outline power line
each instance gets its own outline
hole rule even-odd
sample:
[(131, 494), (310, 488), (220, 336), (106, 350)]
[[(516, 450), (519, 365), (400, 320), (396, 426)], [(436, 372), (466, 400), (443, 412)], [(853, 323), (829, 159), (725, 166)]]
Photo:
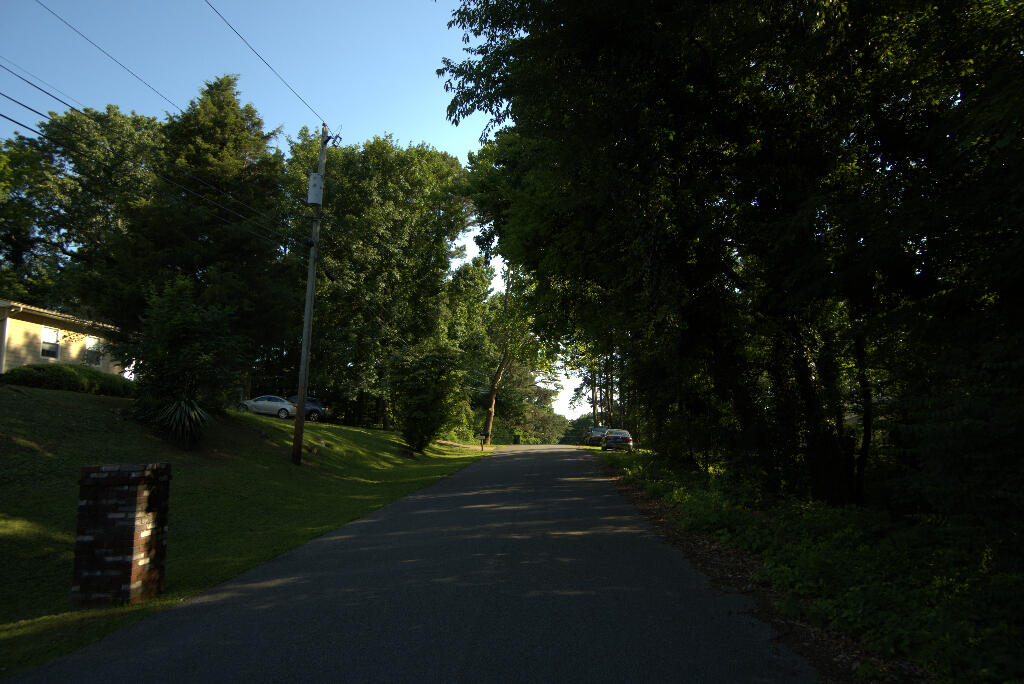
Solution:
[(44, 118), (53, 120), (48, 115), (41, 112), (0, 91), (0, 96), (1, 96), (21, 106), (27, 110), (32, 112)]
[(26, 129), (34, 133), (43, 137), (47, 137), (47, 136), (34, 128), (23, 123), (17, 120), (0, 113), (0, 117), (1, 117), (16, 125)]
[[(266, 215), (242, 201), (235, 198), (229, 193), (217, 187), (203, 179), (181, 168), (182, 173), (240, 205), (267, 221), (274, 221)], [(85, 113), (49, 92), (0, 64), (0, 67), (46, 95), (56, 100), (82, 116), (88, 121), (96, 125)], [(6, 98), (48, 120), (53, 118), (7, 95), (0, 93)], [(266, 230), (272, 235), (290, 239), (290, 237), (281, 236), (273, 227), (255, 222), (259, 226)], [(247, 217), (227, 207), (221, 207), (242, 219), (248, 221), (253, 221), (252, 217)]]
[(321, 122), (325, 124), (326, 119), (313, 109), (309, 104), (260, 54), (231, 24), (208, 0), (204, 0), (207, 4), (222, 20), (242, 41), (289, 89)]
[[(267, 231), (269, 235), (262, 234), (258, 236), (272, 242), (276, 242), (271, 236), (288, 238), (277, 233), (277, 231), (270, 226), (262, 224), (227, 207), (184, 186), (162, 176), (158, 174), (141, 162), (130, 162), (128, 163), (133, 163), (139, 167), (150, 172), (156, 177), (164, 182), (175, 186), (215, 206), (231, 213), (244, 221), (251, 222)], [(53, 121), (53, 117), (43, 113), (0, 91), (0, 95), (26, 109), (48, 120)], [(93, 161), (113, 170), (113, 168), (103, 162), (85, 153), (85, 156)], [(80, 140), (82, 138), (62, 124), (58, 124), (66, 131), (69, 132), (71, 136)], [(25, 127), (43, 137), (61, 143), (49, 136), (29, 127)], [(185, 171), (184, 173), (195, 180), (199, 181), (216, 190), (218, 189)], [(117, 158), (123, 162), (128, 160), (116, 154), (110, 147), (106, 148)], [(74, 110), (88, 120), (90, 119), (82, 112)], [(228, 195), (231, 200), (238, 201)]]
[[(184, 111), (175, 103), (133, 71), (118, 60), (100, 46), (85, 35), (69, 22), (51, 9), (39, 0), (34, 1), (80, 36), (138, 80), (184, 115)], [(259, 54), (227, 21), (208, 1), (207, 3), (246, 44), (285, 84), (310, 110), (313, 114), (322, 120), (322, 118), (280, 75)], [(270, 220), (269, 217), (264, 216), (257, 210), (235, 198), (225, 191), (218, 188), (206, 181), (191, 174), (186, 171), (183, 171), (187, 176), (220, 193), (227, 197), (232, 201), (237, 203), (243, 206), (266, 219)], [(0, 66), (13, 75), (73, 110), (84, 116), (83, 112), (79, 110), (60, 98), (32, 83), (18, 74), (0, 64)], [(252, 221), (252, 219), (244, 216), (207, 198), (202, 198), (241, 218), (246, 221)], [(287, 240), (292, 238), (278, 235), (276, 230), (268, 226), (262, 225), (261, 227)], [(187, 191), (191, 191), (173, 182), (163, 178), (154, 173), (157, 177), (170, 183), (178, 186)], [(26, 126), (25, 128), (31, 130), (36, 130)], [(32, 111), (37, 111), (32, 109), (25, 106)], [(198, 196), (202, 196), (192, 192)]]
[[(250, 211), (266, 220), (273, 220), (268, 217), (263, 215), (260, 211), (241, 201), (237, 199), (232, 196), (227, 192), (215, 186), (203, 179), (196, 176), (192, 174), (187, 171), (181, 170), (185, 175), (215, 191), (223, 195), (232, 201), (244, 207)], [(5, 66), (0, 63), (0, 68), (2, 68), (29, 85), (50, 97), (63, 104), (70, 109), (73, 110), (84, 116), (86, 115), (80, 110), (76, 108), (72, 105), (58, 97), (52, 93), (47, 91), (44, 89), (21, 76)], [(49, 119), (51, 117), (41, 114), (35, 110), (34, 110), (19, 102), (17, 103), (21, 105), (28, 109), (37, 113), (44, 117)], [(265, 229), (269, 230), (272, 234), (277, 232), (268, 226), (261, 226)], [(249, 218), (242, 216), (236, 212), (231, 212), (245, 220), (250, 220)], [(38, 0), (36, 0), (39, 4), (49, 11), (53, 12), (41, 2)], [(145, 84), (163, 97), (163, 95), (154, 89), (147, 83)], [(55, 16), (62, 21), (64, 21), (63, 19), (54, 13), (54, 17)], [(174, 105), (174, 103), (167, 100), (168, 101), (177, 108), (177, 105)], [(95, 46), (102, 51), (104, 51), (99, 46)], [(81, 36), (87, 40), (90, 40), (83, 35)], [(72, 26), (70, 27), (77, 32), (77, 30)], [(184, 114), (184, 112), (178, 108), (181, 113)], [(43, 80), (38, 78), (38, 77), (34, 77), (41, 81)], [(129, 70), (127, 70), (134, 75), (135, 74)], [(228, 211), (232, 211), (229, 208)], [(91, 43), (93, 41), (88, 41)], [(166, 100), (166, 96), (164, 99)], [(120, 62), (117, 63), (120, 64)]]
[[(234, 224), (201, 206), (195, 205), (195, 207), (209, 216), (246, 233), (266, 241), (277, 247), (284, 247), (281, 243), (263, 234), (248, 229), (235, 223)], [(16, 125), (24, 128), (43, 138), (58, 143), (62, 142), (46, 134), (0, 112), (0, 117)], [(82, 154), (88, 159), (116, 173), (118, 169), (97, 158), (88, 154)], [(177, 184), (154, 173), (157, 178), (173, 185)], [(149, 199), (137, 191), (136, 196), (142, 199)], [(187, 192), (193, 192), (182, 186), (178, 185)]]
[(52, 94), (13, 71), (0, 63), (0, 67), (34, 88), (54, 99), (68, 107), (68, 108), (82, 113), (72, 105)]
[[(277, 247), (285, 247), (281, 242), (261, 233), (250, 230), (236, 223), (232, 223), (220, 216), (199, 205), (193, 205), (198, 209), (206, 214), (253, 236), (264, 240)], [(164, 177), (146, 168), (143, 164), (135, 163), (139, 168), (147, 170), (157, 178), (184, 191), (225, 210), (231, 211), (218, 203), (197, 193), (186, 187)], [(45, 139), (61, 144), (67, 144), (51, 136), (0, 112), (0, 117), (37, 135)], [(118, 169), (103, 161), (83, 152), (86, 158), (116, 173)], [(35, 110), (0, 92), (6, 98), (15, 102), (29, 110), (35, 112)], [(135, 194), (142, 199), (149, 199), (140, 193)], [(252, 220), (242, 217), (244, 221)], [(126, 161), (123, 157), (120, 161)]]
[(44, 4), (39, 0), (34, 1), (55, 17), (121, 67), (180, 112), (184, 113), (181, 108), (142, 78), (85, 35), (66, 20)]
[[(11, 60), (1, 55), (0, 58), (32, 77), (53, 89), (57, 92), (74, 101), (81, 107), (85, 107), (87, 106), (53, 85), (47, 82)], [(13, 74), (21, 78), (18, 74), (11, 72)], [(36, 86), (30, 82), (26, 81), (31, 85)]]

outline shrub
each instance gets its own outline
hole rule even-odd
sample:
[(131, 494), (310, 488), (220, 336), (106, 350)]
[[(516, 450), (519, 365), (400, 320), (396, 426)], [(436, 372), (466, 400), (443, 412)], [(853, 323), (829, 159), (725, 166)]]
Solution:
[(194, 400), (183, 398), (164, 405), (154, 418), (155, 425), (164, 430), (174, 439), (187, 448), (193, 447), (210, 421), (210, 415)]
[(402, 379), (399, 384), (401, 395), (397, 405), (403, 438), (413, 451), (422, 452), (430, 442), (453, 424), (464, 413), (465, 396), (461, 389), (463, 377), (460, 370), (457, 350), (446, 346), (423, 343), (406, 361)]
[(227, 405), (230, 391), (236, 384), (246, 342), (241, 336), (232, 334), (234, 312), (226, 307), (205, 304), (198, 299), (195, 285), (186, 278), (181, 277), (152, 290), (147, 296), (147, 309), (139, 330), (114, 351), (122, 358), (133, 358), (138, 400), (134, 408), (135, 416), (187, 449), (195, 446), (209, 421), (209, 416)]
[(998, 530), (978, 526), (970, 516), (891, 516), (887, 511), (849, 507), (842, 508), (786, 497), (751, 507), (749, 493), (728, 478), (696, 471), (674, 470), (672, 461), (643, 453), (608, 458), (634, 483), (676, 505), (684, 529), (714, 534), (722, 541), (760, 554), (765, 564), (757, 578), (791, 594), (779, 607), (786, 615), (799, 616), (852, 633), (877, 652), (911, 658), (947, 681), (1024, 681), (1024, 661), (1018, 655), (1024, 633), (1024, 564), (1014, 527)]
[(118, 375), (103, 372), (89, 367), (77, 365), (44, 363), (16, 367), (0, 376), (0, 382), (16, 385), (78, 392), (92, 394), (122, 397), (128, 397), (134, 395), (134, 386), (132, 382)]

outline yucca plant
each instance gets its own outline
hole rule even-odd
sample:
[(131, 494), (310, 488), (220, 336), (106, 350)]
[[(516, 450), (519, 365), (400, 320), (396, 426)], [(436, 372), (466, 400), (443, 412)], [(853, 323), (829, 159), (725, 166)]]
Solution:
[(199, 404), (194, 398), (179, 398), (165, 405), (156, 412), (154, 421), (158, 427), (164, 430), (174, 439), (186, 448), (191, 448), (199, 439), (210, 420), (210, 416)]

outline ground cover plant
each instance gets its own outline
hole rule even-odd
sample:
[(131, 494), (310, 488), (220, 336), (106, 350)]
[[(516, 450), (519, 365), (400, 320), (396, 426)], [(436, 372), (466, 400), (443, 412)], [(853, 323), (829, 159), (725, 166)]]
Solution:
[[(297, 469), (289, 460), (293, 422), (231, 412), (214, 420), (200, 448), (186, 453), (163, 441), (129, 418), (129, 400), (7, 385), (0, 387), (0, 600), (0, 678), (79, 648), (119, 627), (163, 609), (454, 472), (481, 456), (479, 450), (428, 447), (425, 454), (412, 458), (397, 433), (324, 424), (307, 424), (305, 431), (305, 463)], [(70, 599), (79, 469), (85, 464), (162, 462), (172, 463), (166, 590), (161, 597), (136, 606), (71, 612)]]
[(701, 472), (647, 452), (631, 454), (607, 452), (601, 456), (649, 495), (672, 504), (679, 513), (679, 524), (687, 530), (712, 534), (727, 543), (762, 555), (765, 570), (755, 579), (787, 593), (778, 607), (783, 613), (851, 634), (877, 654), (911, 659), (946, 681), (1022, 681), (1024, 665), (1019, 646), (1024, 640), (1024, 572), (997, 534), (966, 525), (956, 519), (916, 515), (894, 516), (887, 511), (863, 507), (838, 508), (792, 498), (773, 501), (757, 501), (730, 483), (724, 472)]

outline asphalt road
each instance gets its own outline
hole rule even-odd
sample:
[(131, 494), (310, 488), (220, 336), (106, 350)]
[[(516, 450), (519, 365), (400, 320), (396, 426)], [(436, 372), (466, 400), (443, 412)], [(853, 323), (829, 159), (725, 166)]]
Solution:
[(646, 522), (602, 475), (600, 461), (576, 447), (502, 447), (491, 456), (430, 487), (311, 542), (183, 604), (116, 633), (83, 650), (20, 676), (17, 681), (132, 682), (327, 681), (364, 682), (814, 682), (817, 676), (806, 662), (773, 641), (771, 628), (744, 613), (752, 606), (745, 597), (714, 592), (678, 550), (661, 542)]

